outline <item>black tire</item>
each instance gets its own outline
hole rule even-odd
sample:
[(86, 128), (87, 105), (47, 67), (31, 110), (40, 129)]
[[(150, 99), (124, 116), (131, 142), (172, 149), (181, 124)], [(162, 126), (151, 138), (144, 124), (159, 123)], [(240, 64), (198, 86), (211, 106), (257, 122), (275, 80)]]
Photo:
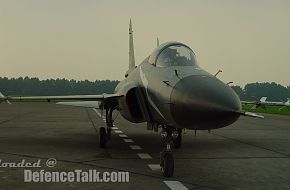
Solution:
[(182, 137), (182, 130), (178, 130), (178, 137), (175, 139), (173, 141), (174, 148), (179, 149), (181, 147)]
[(107, 128), (107, 132), (106, 137), (108, 142), (111, 138), (111, 128)]
[(105, 127), (101, 127), (99, 130), (100, 140), (100, 148), (105, 148), (106, 146), (106, 131)]
[(164, 154), (162, 159), (160, 160), (162, 160), (161, 167), (162, 165), (163, 176), (166, 177), (172, 177), (172, 176), (174, 172), (174, 160), (172, 154), (168, 152), (167, 152), (165, 153)]

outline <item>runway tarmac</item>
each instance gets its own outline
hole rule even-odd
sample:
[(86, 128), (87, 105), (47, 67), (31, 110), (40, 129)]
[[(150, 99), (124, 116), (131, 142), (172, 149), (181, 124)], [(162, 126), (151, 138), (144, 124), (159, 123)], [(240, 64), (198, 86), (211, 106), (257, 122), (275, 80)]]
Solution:
[[(156, 189), (160, 190), (173, 189), (177, 190), (192, 189), (261, 189), (265, 190), (290, 189), (290, 117), (284, 116), (265, 115), (265, 119), (248, 118), (242, 117), (234, 124), (225, 128), (214, 130), (209, 133), (205, 131), (197, 131), (197, 137), (192, 130), (183, 136), (182, 148), (174, 150), (175, 168), (174, 178), (164, 178), (158, 166), (159, 162), (159, 153), (161, 149), (161, 138), (159, 134), (146, 130), (146, 124), (131, 124), (119, 116), (114, 124), (116, 128), (106, 149), (99, 148), (98, 128), (106, 125), (98, 114), (100, 110), (74, 108), (47, 103), (14, 103), (10, 105), (2, 103), (0, 107), (0, 161), (5, 162), (18, 162), (24, 159), (29, 162), (34, 162), (41, 158), (41, 168), (50, 171), (69, 171), (77, 169), (88, 170), (95, 169), (101, 172), (109, 171), (128, 171), (130, 175), (130, 182), (124, 183), (79, 183), (75, 182), (55, 183), (25, 183), (23, 179), (23, 168), (0, 167), (0, 190), (19, 189), (23, 190), (34, 189), (128, 189)], [(45, 163), (48, 158), (55, 158), (57, 162), (56, 167), (48, 168)]]

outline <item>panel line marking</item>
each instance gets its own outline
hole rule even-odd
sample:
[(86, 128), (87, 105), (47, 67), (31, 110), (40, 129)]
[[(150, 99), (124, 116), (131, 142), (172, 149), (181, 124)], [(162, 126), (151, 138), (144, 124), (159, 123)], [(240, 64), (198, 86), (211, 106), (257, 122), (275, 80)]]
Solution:
[(148, 166), (151, 170), (155, 171), (153, 170), (161, 170), (161, 168), (160, 164), (148, 164)]
[(96, 113), (98, 116), (102, 118), (101, 114), (100, 113), (97, 109), (93, 108), (93, 109)]
[(134, 150), (141, 150), (142, 148), (140, 146), (136, 145), (130, 145), (130, 148)]
[(177, 181), (164, 181), (165, 184), (172, 190), (188, 190), (188, 188), (184, 186), (181, 182)]
[(152, 159), (152, 157), (147, 153), (138, 153), (137, 155), (142, 159)]
[(135, 142), (131, 139), (124, 139), (123, 138), (124, 142), (130, 143), (132, 143)]

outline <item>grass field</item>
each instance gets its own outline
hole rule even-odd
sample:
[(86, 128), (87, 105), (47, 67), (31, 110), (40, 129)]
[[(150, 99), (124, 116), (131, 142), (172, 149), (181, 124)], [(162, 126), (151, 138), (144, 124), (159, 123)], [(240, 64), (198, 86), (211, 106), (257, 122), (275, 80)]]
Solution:
[(252, 109), (253, 105), (243, 105), (242, 107), (244, 111), (247, 111), (259, 113), (268, 113), (273, 114), (286, 115), (290, 116), (290, 109), (289, 107), (281, 109), (282, 110), (278, 110), (282, 107), (280, 106), (265, 106), (265, 108), (261, 107), (257, 107), (259, 108)]

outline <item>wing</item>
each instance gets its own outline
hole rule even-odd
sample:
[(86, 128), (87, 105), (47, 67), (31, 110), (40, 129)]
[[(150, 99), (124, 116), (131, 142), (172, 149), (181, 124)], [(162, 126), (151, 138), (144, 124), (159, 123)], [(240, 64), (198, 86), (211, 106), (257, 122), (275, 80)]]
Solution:
[[(44, 100), (49, 101), (53, 100), (54, 101), (59, 101), (64, 100), (66, 101), (61, 102), (57, 102), (56, 104), (72, 106), (78, 107), (93, 108), (100, 108), (100, 105), (105, 102), (107, 103), (111, 102), (112, 103), (116, 103), (118, 99), (118, 98), (123, 97), (123, 95), (117, 94), (112, 94), (92, 95), (75, 95), (55, 96), (26, 96), (10, 97), (12, 96), (5, 97), (1, 92), (0, 97), (0, 103), (2, 99), (2, 101), (15, 100), (21, 101), (22, 100)], [(65, 100), (81, 100), (83, 101), (75, 101), (71, 102)]]
[[(124, 96), (116, 93), (114, 94), (90, 95), (75, 95), (55, 96), (8, 96), (4, 96), (0, 91), (0, 103), (5, 101), (10, 104), (9, 100), (19, 100), (17, 101), (26, 100), (43, 100), (52, 101), (50, 100), (58, 101), (65, 100), (64, 102), (57, 102), (56, 104), (72, 106), (90, 108), (99, 108), (103, 106), (107, 103), (114, 104), (116, 104), (119, 98)], [(74, 100), (72, 101), (74, 102), (70, 102), (66, 100)], [(77, 100), (83, 100), (81, 101), (75, 101)]]
[(58, 102), (55, 104), (70, 106), (78, 107), (91, 108), (99, 108), (100, 106), (100, 101), (76, 101), (74, 102)]
[(61, 100), (75, 100), (92, 101), (100, 101), (112, 99), (115, 99), (123, 96), (124, 95), (114, 94), (103, 94), (101, 95), (74, 95), (56, 96), (23, 96), (14, 97), (8, 96), (7, 99), (12, 100), (45, 100), (49, 101), (54, 100), (56, 101)]

